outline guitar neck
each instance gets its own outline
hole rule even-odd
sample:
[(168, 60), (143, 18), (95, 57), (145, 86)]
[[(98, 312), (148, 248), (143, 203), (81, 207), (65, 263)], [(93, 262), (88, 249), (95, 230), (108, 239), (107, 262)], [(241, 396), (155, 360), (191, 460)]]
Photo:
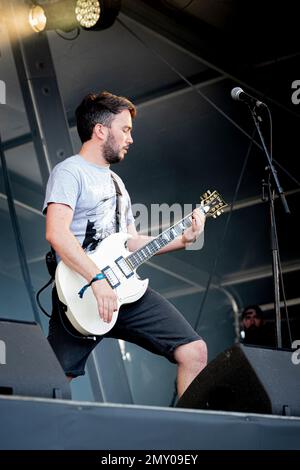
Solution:
[(149, 242), (141, 248), (135, 251), (129, 255), (126, 259), (129, 264), (133, 269), (137, 269), (141, 265), (155, 255), (159, 250), (167, 245), (180, 235), (182, 234), (184, 230), (192, 225), (192, 213), (191, 213), (163, 232), (157, 237)]

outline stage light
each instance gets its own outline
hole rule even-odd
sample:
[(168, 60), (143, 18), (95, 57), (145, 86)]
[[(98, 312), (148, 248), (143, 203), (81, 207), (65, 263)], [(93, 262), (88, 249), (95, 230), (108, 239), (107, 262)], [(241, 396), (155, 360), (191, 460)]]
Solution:
[(45, 13), (42, 7), (38, 5), (31, 7), (29, 14), (29, 23), (32, 29), (36, 32), (40, 32), (44, 30), (46, 25), (47, 19), (45, 15)]
[(62, 30), (68, 32), (76, 28), (80, 27), (84, 29), (92, 29), (97, 30), (107, 28), (112, 25), (118, 14), (121, 6), (121, 0), (64, 0), (50, 1), (46, 2), (36, 2), (31, 6), (28, 17), (30, 26), (35, 32), (39, 32), (47, 30)]
[(99, 20), (101, 11), (100, 6), (100, 2), (96, 0), (88, 0), (90, 1), (82, 0), (78, 0), (76, 3), (75, 12), (76, 18), (81, 27), (88, 28), (94, 27)]

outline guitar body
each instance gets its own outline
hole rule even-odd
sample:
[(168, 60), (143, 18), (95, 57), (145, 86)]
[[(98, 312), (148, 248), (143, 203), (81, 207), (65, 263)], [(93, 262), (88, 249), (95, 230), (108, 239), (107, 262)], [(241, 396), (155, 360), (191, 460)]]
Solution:
[[(96, 299), (91, 288), (87, 288), (82, 298), (77, 294), (88, 282), (80, 275), (71, 269), (61, 260), (57, 266), (55, 279), (58, 296), (60, 300), (67, 307), (66, 314), (73, 327), (83, 335), (104, 335), (112, 329), (117, 320), (120, 305), (131, 303), (141, 298), (148, 287), (149, 279), (141, 280), (136, 273), (136, 269), (178, 236), (182, 234), (184, 230), (192, 225), (192, 213), (191, 213), (134, 252), (130, 253), (125, 247), (126, 241), (132, 236), (128, 233), (120, 232), (111, 235), (104, 239), (94, 252), (87, 254), (94, 262), (106, 277), (107, 281), (115, 291), (118, 301), (118, 310), (114, 313), (110, 323), (106, 323), (100, 318)], [(217, 191), (208, 191), (202, 195), (200, 208), (206, 215), (215, 218), (221, 214), (227, 205)]]
[(127, 233), (119, 232), (109, 236), (103, 240), (96, 250), (88, 255), (99, 268), (99, 272), (103, 271), (110, 280), (118, 299), (118, 310), (114, 312), (112, 319), (110, 323), (106, 323), (100, 318), (96, 299), (90, 286), (86, 291), (81, 299), (78, 293), (87, 282), (85, 278), (71, 269), (61, 260), (57, 266), (55, 279), (58, 296), (61, 302), (66, 305), (67, 309), (65, 313), (73, 326), (77, 331), (84, 335), (103, 335), (112, 329), (117, 320), (119, 309), (123, 304), (131, 303), (141, 298), (144, 294), (148, 286), (149, 279), (140, 280), (135, 271), (130, 269), (123, 261), (130, 253), (125, 247), (125, 242), (132, 236)]

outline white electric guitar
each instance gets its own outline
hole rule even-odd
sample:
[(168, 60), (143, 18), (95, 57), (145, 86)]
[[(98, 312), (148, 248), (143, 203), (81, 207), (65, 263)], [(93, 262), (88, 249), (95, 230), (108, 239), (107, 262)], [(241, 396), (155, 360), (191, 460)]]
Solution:
[[(154, 255), (163, 247), (179, 236), (185, 229), (192, 225), (192, 213), (181, 220), (139, 249), (134, 252), (129, 252), (125, 246), (126, 241), (132, 236), (127, 233), (119, 232), (111, 235), (104, 239), (94, 252), (87, 254), (99, 268), (99, 272), (103, 273), (109, 283), (116, 293), (118, 301), (118, 310), (114, 312), (110, 323), (106, 323), (100, 318), (96, 299), (91, 288), (87, 289), (81, 299), (78, 293), (87, 282), (81, 275), (71, 269), (61, 260), (58, 264), (55, 279), (58, 296), (60, 300), (66, 307), (66, 314), (69, 320), (76, 330), (84, 335), (103, 335), (112, 329), (117, 320), (119, 308), (124, 304), (134, 302), (143, 296), (149, 283), (148, 279), (141, 280), (136, 273), (136, 269)], [(220, 215), (227, 205), (218, 193), (207, 191), (201, 198), (201, 208), (207, 215), (215, 218)]]

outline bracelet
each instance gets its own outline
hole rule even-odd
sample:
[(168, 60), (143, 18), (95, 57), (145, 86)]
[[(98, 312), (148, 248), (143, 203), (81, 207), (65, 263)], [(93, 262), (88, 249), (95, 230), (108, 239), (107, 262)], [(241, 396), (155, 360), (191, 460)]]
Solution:
[(107, 277), (102, 273), (98, 273), (98, 274), (94, 276), (90, 282), (83, 287), (82, 288), (78, 293), (79, 297), (82, 298), (84, 294), (84, 293), (89, 286), (91, 286), (92, 283), (99, 280), (105, 279)]

